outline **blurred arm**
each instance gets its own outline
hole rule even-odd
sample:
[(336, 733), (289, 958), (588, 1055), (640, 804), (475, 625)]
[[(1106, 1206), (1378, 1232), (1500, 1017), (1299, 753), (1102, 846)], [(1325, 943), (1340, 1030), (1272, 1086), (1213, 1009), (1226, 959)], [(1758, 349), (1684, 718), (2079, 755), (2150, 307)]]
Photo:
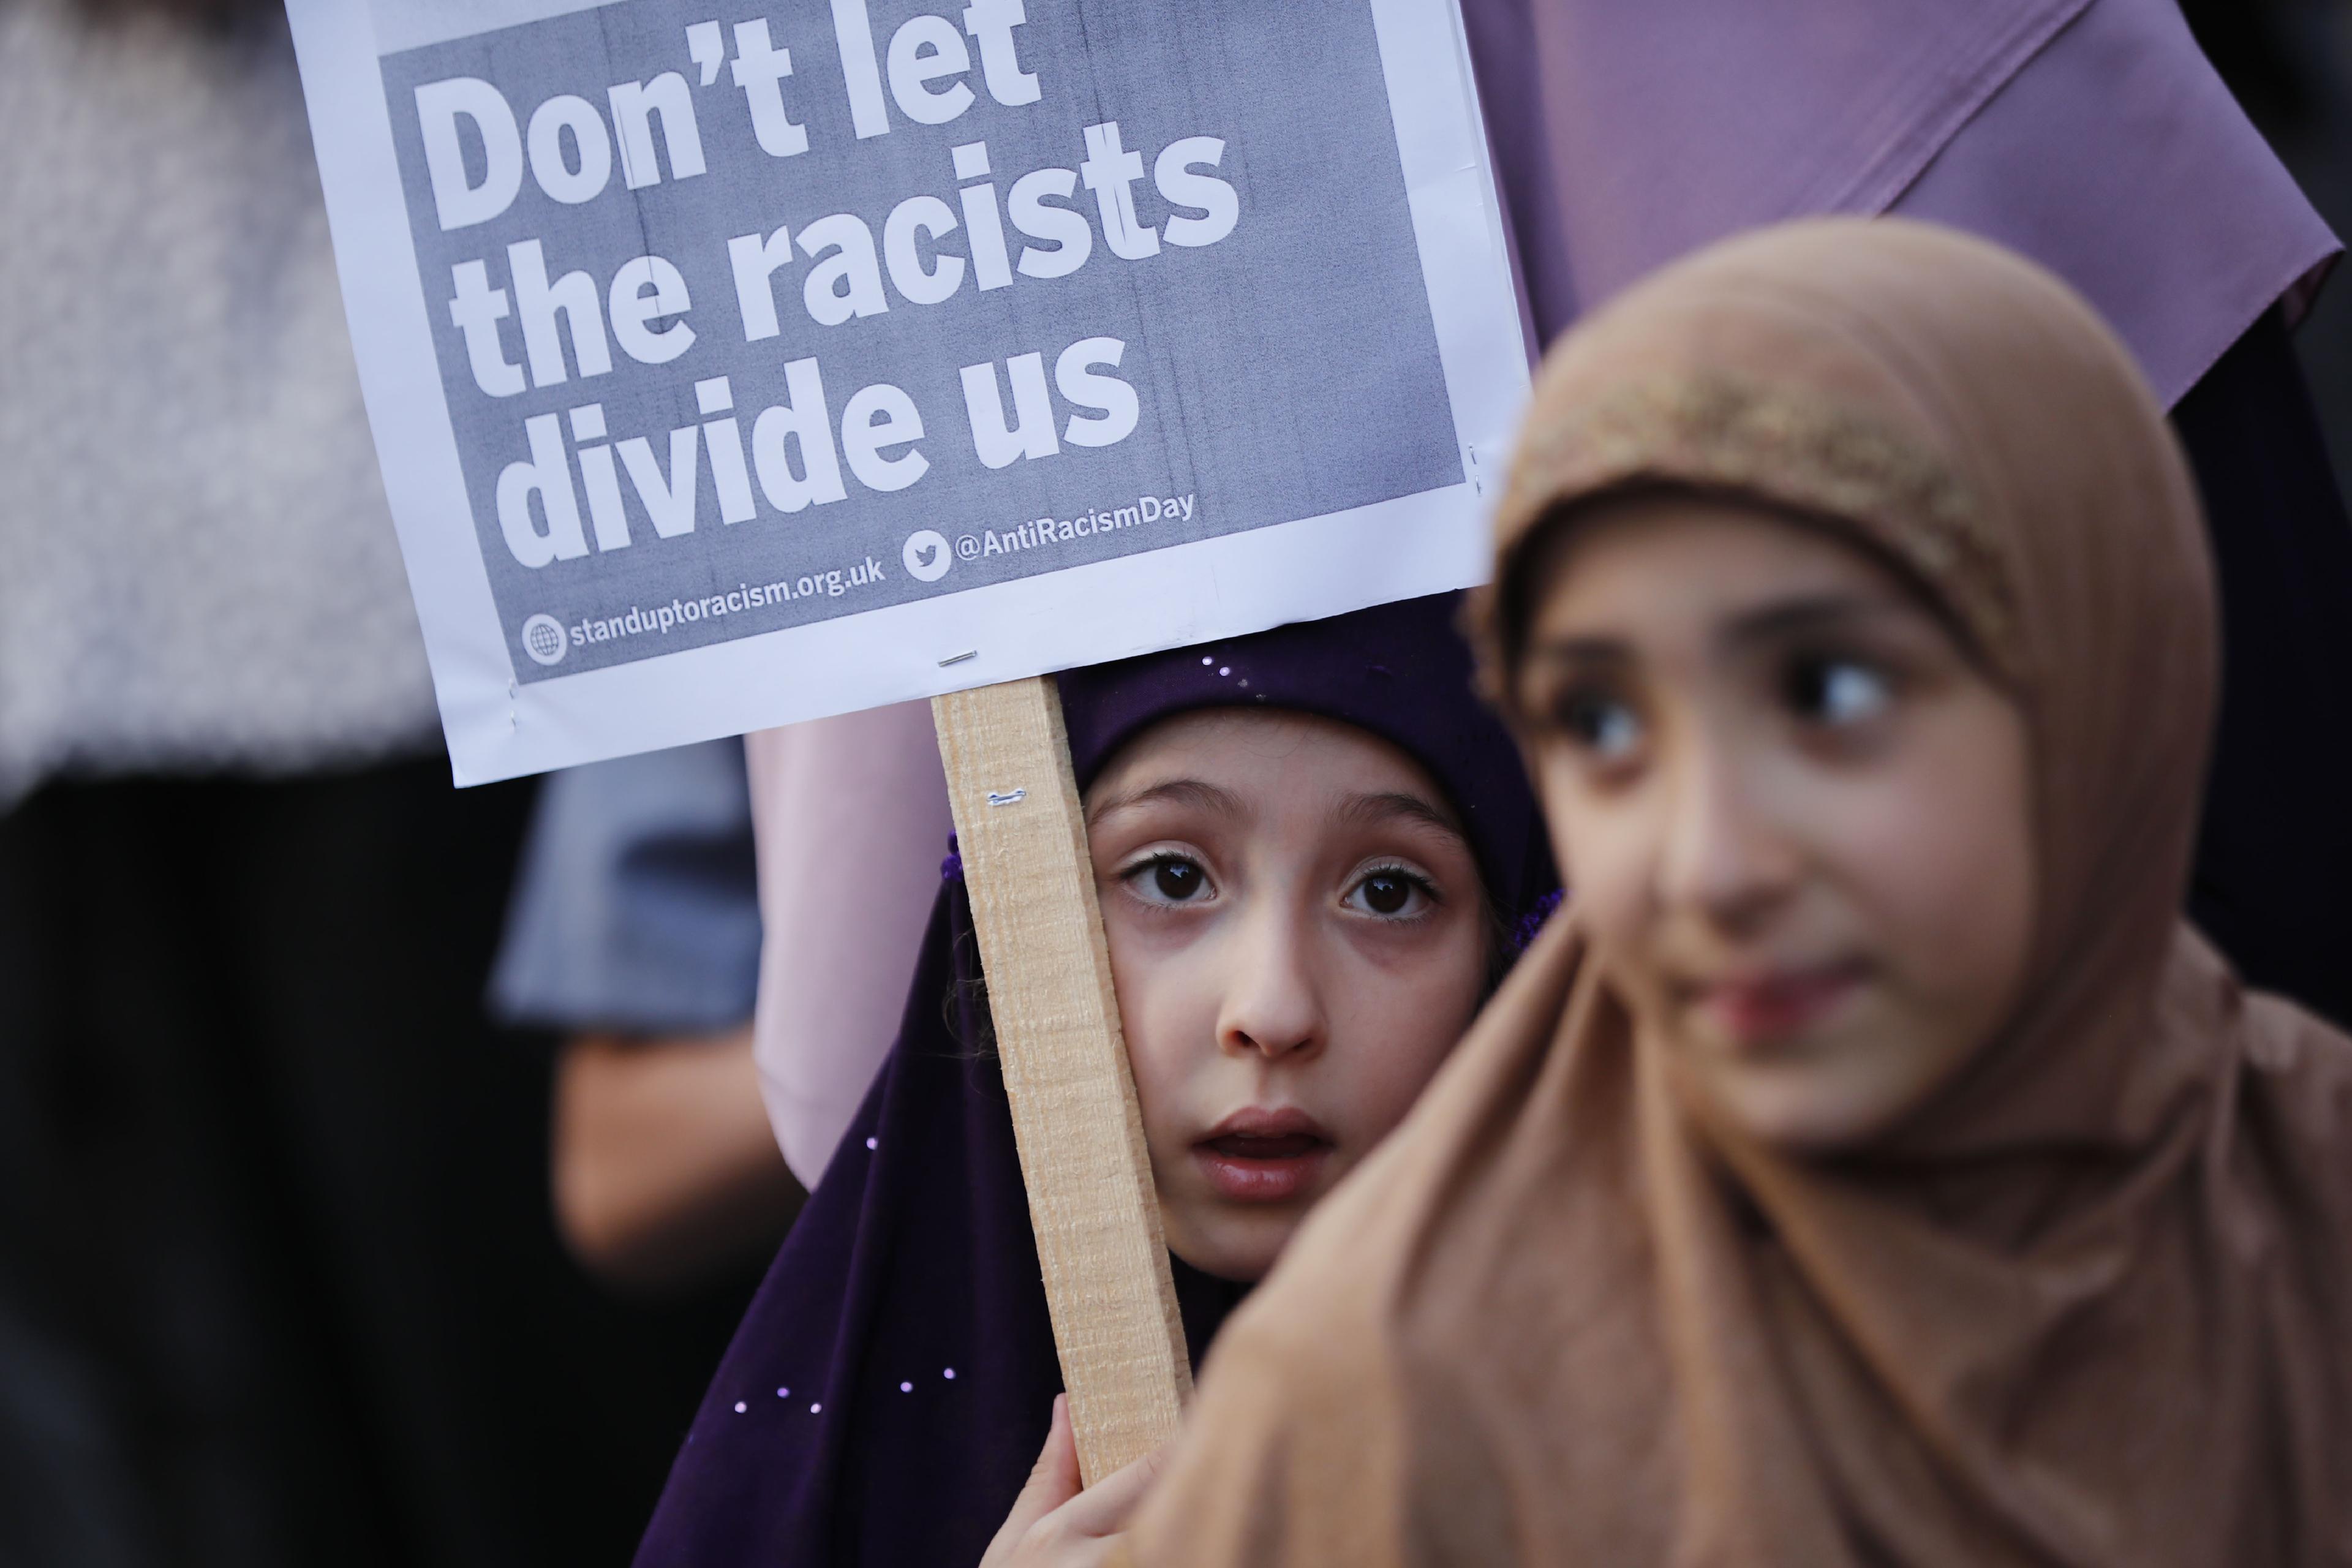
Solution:
[(598, 1034), (574, 1035), (561, 1051), (555, 1093), (551, 1187), (562, 1237), (584, 1265), (616, 1285), (650, 1291), (684, 1284), (774, 1246), (803, 1197), (779, 1154), (762, 1106), (749, 1025), (723, 1035), (648, 1039)]
[(797, 1179), (814, 1188), (898, 1034), (952, 824), (928, 702), (918, 701), (755, 733), (745, 738), (759, 863), (759, 892), (763, 930), (756, 1023), (759, 1074), (777, 1142)]
[(558, 1228), (582, 1262), (614, 1283), (643, 1289), (682, 1285), (775, 1246), (797, 1197), (767, 1130), (749, 1043), (761, 945), (750, 801), (740, 743), (730, 740), (592, 764), (551, 776), (543, 787), (520, 868), (489, 1001), (500, 1017), (558, 1032), (550, 1178)]

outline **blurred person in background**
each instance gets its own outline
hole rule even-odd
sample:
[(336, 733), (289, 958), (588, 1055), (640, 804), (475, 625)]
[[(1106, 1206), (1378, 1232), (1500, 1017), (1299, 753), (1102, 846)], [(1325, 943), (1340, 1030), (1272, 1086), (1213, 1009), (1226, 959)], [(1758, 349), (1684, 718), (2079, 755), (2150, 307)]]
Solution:
[[(2352, 232), (2352, 0), (2183, 0), (2182, 8), (2200, 47), (2321, 215), (2339, 233)], [(2338, 478), (2352, 472), (2352, 291), (2336, 287), (2322, 292), (2294, 335)]]
[(575, 1256), (602, 1278), (630, 1293), (676, 1293), (766, 1262), (804, 1195), (786, 1167), (764, 1111), (752, 1050), (752, 1019), (761, 963), (761, 926), (743, 742), (729, 739), (577, 767), (548, 778), (536, 806), (491, 986), (494, 1009), (509, 1021), (562, 1032), (555, 1074), (551, 1188), (559, 1227)]
[(274, 4), (0, 0), (0, 1561), (15, 1565), (589, 1564), (625, 1560), (740, 1299), (659, 1311), (619, 1307), (566, 1258), (549, 1212), (546, 1042), (492, 1024), (482, 1003), (531, 787), (453, 791), (352, 363), (293, 57)]
[(776, 1143), (799, 1184), (814, 1192), (899, 1032), (943, 858), (953, 856), (952, 817), (929, 701), (915, 701), (755, 732), (744, 738), (759, 863), (759, 894), (763, 929), (755, 1037), (757, 1073)]

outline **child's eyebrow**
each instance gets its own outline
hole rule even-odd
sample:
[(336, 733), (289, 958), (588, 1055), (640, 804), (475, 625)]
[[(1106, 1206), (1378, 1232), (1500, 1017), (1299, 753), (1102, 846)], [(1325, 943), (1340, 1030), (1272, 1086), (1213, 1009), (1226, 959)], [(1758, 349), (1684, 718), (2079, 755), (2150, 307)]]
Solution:
[(1572, 665), (1585, 663), (1631, 663), (1631, 649), (1623, 638), (1610, 635), (1586, 635), (1536, 641), (1528, 648), (1524, 657), (1527, 661), (1559, 665)]
[(1089, 827), (1119, 812), (1151, 804), (1169, 804), (1187, 806), (1233, 819), (1245, 815), (1245, 806), (1238, 795), (1220, 786), (1198, 779), (1180, 778), (1158, 782), (1104, 800), (1085, 814)]
[[(1761, 605), (1737, 615), (1718, 635), (1718, 642), (1733, 647), (1743, 647), (1801, 634), (1907, 614), (1911, 607), (1900, 600), (1842, 592), (1790, 597)], [(1525, 661), (1558, 666), (1593, 665), (1629, 665), (1636, 661), (1628, 639), (1614, 634), (1584, 634), (1536, 641), (1526, 650)]]
[(1423, 823), (1466, 844), (1466, 832), (1452, 812), (1417, 795), (1402, 792), (1356, 794), (1346, 798), (1334, 815), (1337, 821), (1351, 826), (1372, 826), (1401, 818)]
[(1906, 613), (1908, 605), (1889, 599), (1840, 593), (1795, 597), (1762, 606), (1739, 616), (1727, 630), (1722, 640), (1734, 645), (1749, 644)]

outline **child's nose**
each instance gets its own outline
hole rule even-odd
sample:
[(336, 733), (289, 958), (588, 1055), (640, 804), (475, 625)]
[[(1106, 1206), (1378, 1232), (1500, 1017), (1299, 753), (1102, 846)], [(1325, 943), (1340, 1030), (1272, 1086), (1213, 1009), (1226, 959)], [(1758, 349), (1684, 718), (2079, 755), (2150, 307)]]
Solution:
[(1297, 921), (1284, 916), (1248, 922), (1249, 928), (1237, 932), (1236, 952), (1219, 1019), (1219, 1045), (1226, 1051), (1255, 1053), (1272, 1059), (1321, 1047), (1328, 1031), (1313, 943)]
[(1659, 866), (1661, 892), (1669, 906), (1684, 908), (1727, 929), (1748, 926), (1780, 904), (1790, 889), (1796, 873), (1795, 858), (1766, 809), (1754, 798), (1753, 785), (1737, 759), (1710, 751), (1687, 760), (1679, 773)]

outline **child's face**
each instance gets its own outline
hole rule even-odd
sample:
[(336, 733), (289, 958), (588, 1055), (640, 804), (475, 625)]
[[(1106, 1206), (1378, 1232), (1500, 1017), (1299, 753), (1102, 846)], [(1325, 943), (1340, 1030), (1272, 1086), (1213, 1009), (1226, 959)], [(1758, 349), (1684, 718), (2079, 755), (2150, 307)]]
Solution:
[(1089, 844), (1122, 1017), (1169, 1247), (1192, 1265), (1233, 1280), (1262, 1278), (1307, 1210), (1402, 1117), (1471, 1020), (1484, 994), (1488, 923), (1477, 866), (1452, 811), (1426, 773), (1396, 748), (1355, 727), (1284, 711), (1222, 709), (1170, 719), (1127, 745), (1087, 792)]
[(1663, 497), (1621, 502), (1539, 556), (1527, 650), (1514, 677), (1546, 813), (1580, 916), (1640, 1023), (1664, 1043), (1680, 1086), (1750, 1133), (1787, 1147), (1827, 1151), (1870, 1140), (1918, 1107), (2005, 1023), (2023, 979), (2034, 889), (2025, 727), (2018, 708), (1977, 669), (1941, 622), (1869, 557), (1822, 534), (1728, 503)]

